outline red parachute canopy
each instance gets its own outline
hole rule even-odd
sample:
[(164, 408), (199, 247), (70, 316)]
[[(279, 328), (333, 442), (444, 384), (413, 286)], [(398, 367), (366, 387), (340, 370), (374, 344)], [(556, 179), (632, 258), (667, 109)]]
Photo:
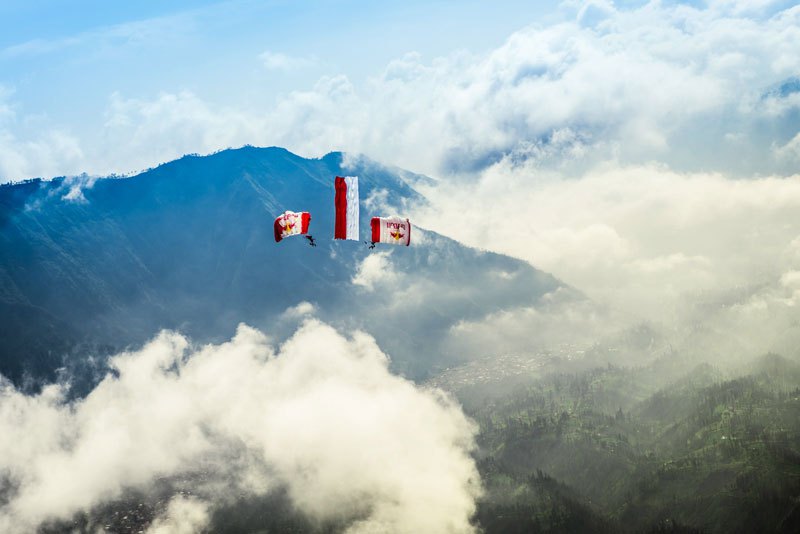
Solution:
[(334, 239), (342, 239), (359, 240), (359, 204), (358, 177), (345, 177), (335, 176), (335, 216)]
[(286, 211), (275, 219), (274, 226), (274, 231), (275, 241), (279, 242), (284, 238), (294, 235), (307, 234), (311, 217), (309, 212), (298, 212)]
[(411, 226), (408, 219), (397, 217), (388, 217), (386, 218), (376, 217), (371, 218), (372, 243), (384, 243), (409, 246), (410, 242)]

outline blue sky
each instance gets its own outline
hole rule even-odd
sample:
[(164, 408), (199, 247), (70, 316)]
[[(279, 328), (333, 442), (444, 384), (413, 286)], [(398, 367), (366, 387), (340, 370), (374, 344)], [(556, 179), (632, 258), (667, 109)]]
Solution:
[[(548, 12), (545, 4), (510, 0), (499, 8), (487, 2), (360, 2), (343, 0), (339, 1), (119, 2), (84, 1), (67, 3), (42, 1), (2, 3), (0, 14), (0, 84), (15, 118), (9, 129), (19, 139), (35, 137), (31, 130), (54, 127), (79, 138), (92, 138), (91, 132), (100, 128), (112, 93), (129, 98), (153, 99), (160, 93), (190, 92), (211, 105), (259, 110), (274, 104), (277, 97), (290, 91), (311, 88), (320, 77), (343, 74), (356, 83), (379, 73), (393, 59), (415, 51), (428, 59), (460, 50), (479, 53), (500, 45), (508, 35), (528, 23), (565, 16), (558, 10)], [(274, 60), (265, 66), (264, 53)]]
[[(239, 144), (280, 145), (312, 157), (337, 149), (365, 153), (377, 159), (435, 175), (479, 171), (507, 156), (520, 157), (522, 147), (572, 135), (575, 142), (601, 147), (587, 161), (620, 157), (634, 161), (659, 160), (677, 168), (707, 170), (723, 164), (730, 154), (743, 154), (733, 141), (746, 130), (759, 147), (783, 156), (769, 160), (747, 152), (739, 172), (788, 172), (795, 161), (796, 108), (790, 101), (778, 115), (756, 108), (761, 94), (797, 75), (796, 7), (785, 1), (617, 2), (602, 0), (552, 2), (468, 2), (242, 1), (218, 2), (70, 2), (42, 1), (2, 3), (0, 16), (0, 181), (55, 175), (129, 173), (190, 152), (204, 153)], [(715, 148), (702, 155), (693, 147), (708, 142)], [(675, 85), (674, 97), (659, 94), (660, 88)], [(439, 132), (435, 139), (414, 133)], [(558, 112), (549, 117), (537, 107)], [(480, 120), (492, 123), (484, 132)]]
[[(132, 172), (190, 152), (205, 153), (229, 146), (278, 144), (310, 156), (338, 149), (361, 152), (380, 160), (436, 175), (478, 171), (520, 150), (568, 132), (584, 145), (606, 142), (587, 162), (621, 156), (630, 161), (658, 160), (680, 169), (753, 173), (790, 172), (800, 141), (793, 143), (797, 113), (790, 101), (777, 115), (758, 108), (760, 96), (799, 73), (794, 60), (797, 8), (787, 1), (615, 2), (600, 0), (549, 2), (296, 1), (104, 2), (94, 0), (65, 3), (54, 1), (5, 2), (0, 5), (0, 181), (86, 172), (96, 174)], [(778, 158), (746, 153), (739, 167), (725, 166), (730, 154), (743, 154), (734, 141), (744, 132)], [(437, 141), (413, 134), (422, 130), (442, 132)], [(697, 143), (711, 143), (715, 149), (699, 155)], [(656, 93), (674, 83), (676, 97)], [(495, 93), (482, 90), (482, 83), (495, 83)], [(506, 77), (508, 71), (528, 73), (519, 79)], [(547, 118), (537, 107), (560, 112)], [(642, 95), (650, 90), (657, 100), (651, 103)], [(432, 129), (422, 124), (433, 119), (440, 121)], [(492, 123), (484, 132), (480, 120)]]

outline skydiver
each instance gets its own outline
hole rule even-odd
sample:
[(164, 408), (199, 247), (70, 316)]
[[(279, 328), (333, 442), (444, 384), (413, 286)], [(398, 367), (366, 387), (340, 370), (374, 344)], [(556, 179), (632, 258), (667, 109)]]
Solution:
[(310, 246), (314, 247), (316, 246), (315, 239), (310, 235), (306, 235), (304, 236), (309, 242)]

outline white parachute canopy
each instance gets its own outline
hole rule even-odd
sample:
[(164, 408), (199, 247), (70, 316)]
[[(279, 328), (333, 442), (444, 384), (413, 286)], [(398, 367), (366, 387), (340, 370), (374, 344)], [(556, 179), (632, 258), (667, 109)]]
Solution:
[(371, 221), (372, 243), (383, 243), (410, 246), (411, 224), (407, 218), (395, 217), (373, 217)]

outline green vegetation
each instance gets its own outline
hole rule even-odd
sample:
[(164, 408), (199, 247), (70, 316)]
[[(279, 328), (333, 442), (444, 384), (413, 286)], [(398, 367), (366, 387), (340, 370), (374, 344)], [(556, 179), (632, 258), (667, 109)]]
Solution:
[(480, 426), (478, 464), (486, 490), (475, 520), (487, 532), (800, 532), (800, 364), (771, 353), (758, 360), (751, 368), (735, 377), (725, 377), (706, 363), (659, 389), (653, 384), (663, 360), (647, 368), (632, 369), (611, 366), (569, 373), (556, 373), (515, 388), (511, 394), (495, 398), (467, 388), (457, 392), (467, 410)]

